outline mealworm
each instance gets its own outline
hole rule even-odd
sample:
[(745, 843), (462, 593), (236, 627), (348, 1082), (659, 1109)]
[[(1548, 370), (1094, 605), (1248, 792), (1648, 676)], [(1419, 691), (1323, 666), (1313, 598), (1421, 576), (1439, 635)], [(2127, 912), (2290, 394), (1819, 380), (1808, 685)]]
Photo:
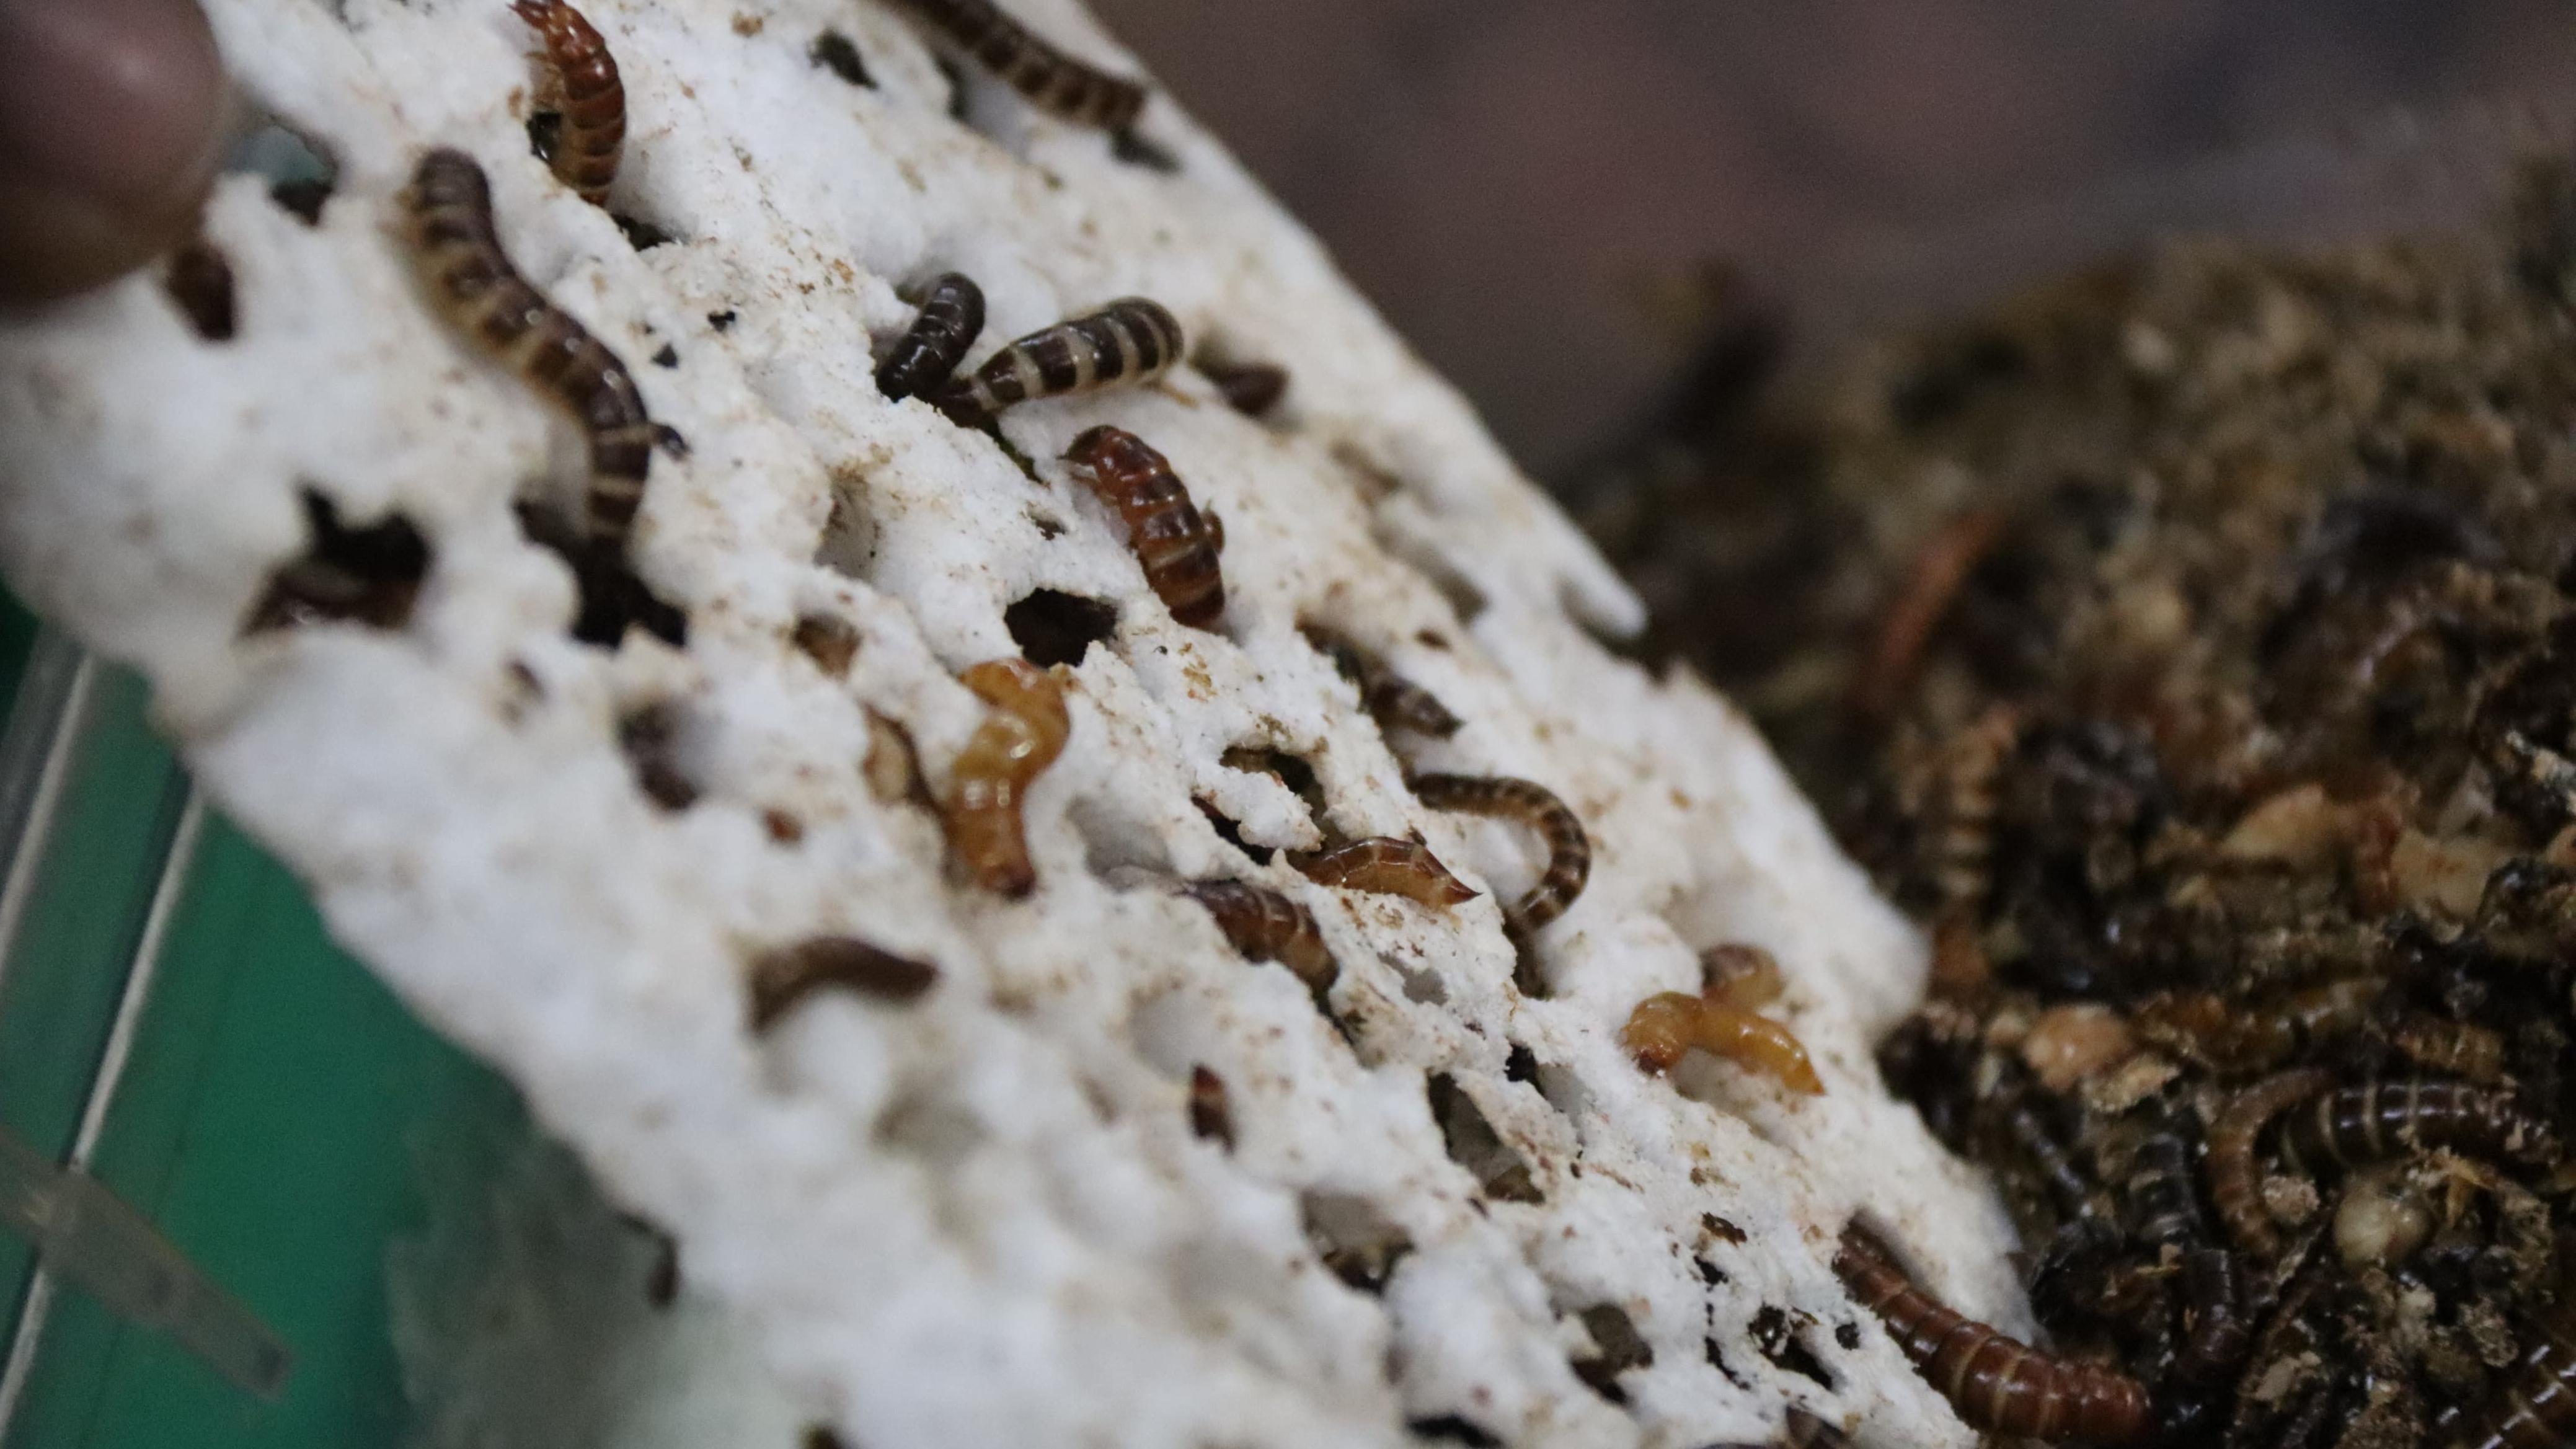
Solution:
[(2189, 1383), (2212, 1385), (2224, 1382), (2245, 1359), (2252, 1347), (2252, 1329), (2241, 1313), (2245, 1298), (2237, 1254), (2224, 1247), (2205, 1245), (2184, 1250), (2177, 1269), (2182, 1292), (2184, 1337), (2175, 1357), (2175, 1373)]
[(1213, 630), (1226, 603), (1220, 564), (1221, 532), (1209, 526), (1163, 455), (1130, 432), (1104, 424), (1080, 433), (1064, 456), (1095, 495), (1119, 513), (1148, 583), (1180, 624)]
[(1284, 368), (1268, 364), (1223, 365), (1202, 362), (1198, 365), (1231, 407), (1248, 416), (1258, 417), (1275, 405), (1288, 386), (1289, 376)]
[(2460, 1082), (2410, 1078), (2395, 1082), (2376, 1081), (2345, 1086), (2323, 1095), (2284, 1123), (2280, 1144), (2285, 1167), (2307, 1174), (2326, 1162), (2347, 1168), (2445, 1146), (2476, 1158), (2502, 1158), (2532, 1166), (2555, 1158), (2558, 1146), (2546, 1125), (2521, 1110), (2506, 1094)]
[(2051, 1440), (2072, 1438), (2108, 1444), (2137, 1440), (2149, 1429), (2149, 1398), (2139, 1381), (2097, 1365), (2067, 1360), (2035, 1350), (1944, 1306), (1917, 1288), (1858, 1224), (1845, 1229), (1833, 1267), (1855, 1299), (1880, 1318), (1903, 1353), (1970, 1426), (1998, 1434)]
[(1248, 960), (1280, 962), (1304, 982), (1320, 1003), (1337, 979), (1338, 967), (1311, 912), (1282, 893), (1246, 883), (1222, 880), (1190, 883), (1183, 887), (1183, 893), (1207, 910), (1231, 946)]
[(1003, 658), (972, 665), (957, 678), (994, 710), (974, 732), (951, 766), (952, 783), (940, 809), (953, 853), (979, 885), (1009, 897), (1025, 896), (1035, 885), (1035, 870), (1025, 836), (1022, 807), (1027, 787), (1060, 755), (1071, 727), (1061, 684), (1053, 674), (1018, 658)]
[(1532, 782), (1510, 777), (1478, 777), (1435, 773), (1411, 777), (1408, 784), (1420, 801), (1434, 809), (1514, 820), (1533, 828), (1548, 849), (1549, 862), (1539, 881), (1504, 911), (1506, 923), (1526, 938), (1563, 914), (1585, 889), (1591, 865), (1591, 849), (1581, 821), (1554, 793)]
[(451, 323), (572, 413), (588, 436), (590, 471), (582, 523), (589, 544), (611, 557), (621, 553), (641, 502), (654, 445), (676, 446), (676, 437), (651, 422), (629, 370), (574, 318), (552, 305), (519, 275), (500, 246), (494, 224), (488, 182), (479, 164), (461, 152), (440, 147), (422, 158), (407, 197), (409, 250), (434, 299)]
[(2270, 1120), (2292, 1107), (2327, 1091), (2332, 1077), (2322, 1069), (2296, 1069), (2263, 1079), (2236, 1093), (2210, 1127), (2204, 1168), (2212, 1202), (2228, 1234), (2242, 1250), (2267, 1260), (2278, 1255), (2281, 1239), (2260, 1198), (2261, 1174), (2256, 1161), (2257, 1138)]
[(2001, 1117), (2000, 1126), (2006, 1138), (2027, 1155), (2063, 1211), (2071, 1217), (2091, 1218), (2097, 1215), (2090, 1186), (2063, 1144), (2026, 1102), (2015, 1102)]
[(932, 392), (944, 386), (983, 328), (985, 306), (980, 287), (964, 274), (951, 272), (938, 277), (930, 288), (915, 319), (874, 374), (876, 385), (889, 401)]
[(905, 1001), (917, 998), (937, 982), (937, 969), (932, 964), (896, 954), (854, 937), (823, 935), (766, 953), (755, 961), (749, 978), (749, 1022), (754, 1031), (765, 1031), (815, 990), (833, 986), (889, 1000)]
[(1308, 642), (1335, 664), (1335, 669), (1358, 688), (1364, 708), (1383, 730), (1406, 729), (1442, 739), (1454, 734), (1463, 723), (1432, 694), (1390, 668), (1384, 660), (1345, 635), (1324, 626), (1308, 624), (1299, 627)]
[(2192, 1148), (2178, 1124), (2168, 1118), (2139, 1142), (2132, 1155), (2123, 1194), (2133, 1214), (2132, 1235), (2147, 1247), (2174, 1251), (2184, 1306), (2184, 1340), (2176, 1356), (2176, 1372), (2192, 1383), (2215, 1383), (2241, 1362), (2251, 1346), (2251, 1332), (2240, 1312), (2242, 1297), (2235, 1254), (2210, 1245), (2191, 1161)]
[(1309, 879), (1323, 885), (1402, 896), (1433, 907), (1454, 905), (1474, 898), (1478, 893), (1453, 876), (1421, 842), (1393, 837), (1370, 837), (1322, 852), (1290, 852), (1288, 862)]
[(1998, 703), (1943, 746), (1940, 768), (1939, 823), (1926, 852), (1943, 904), (1969, 920), (1982, 913), (1991, 878), (1993, 830), (2003, 766), (2020, 742), (2021, 722), (2016, 711)]
[(2576, 1444), (2576, 1345), (2560, 1322), (2546, 1323), (2542, 1340), (2525, 1351), (2512, 1377), (2478, 1410), (2476, 1423), (2466, 1435), (2449, 1439), (2452, 1449), (2565, 1449)]
[(2344, 1036), (2365, 1026), (2387, 983), (2377, 978), (2357, 978), (2306, 989), (2264, 1002), (2236, 1003), (2210, 992), (2159, 993), (2140, 1002), (2132, 1017), (2145, 1039), (2223, 1073), (2253, 1073), (2273, 1068), (2308, 1047)]
[(1163, 376), (1180, 359), (1184, 338), (1177, 320), (1160, 304), (1139, 296), (1116, 300), (1097, 311), (1027, 334), (999, 350), (970, 376), (953, 380), (928, 399), (962, 425), (978, 426), (1016, 403), (1121, 386), (1142, 385)]
[(2391, 1041), (2398, 1051), (2420, 1066), (2480, 1083), (2493, 1084), (2504, 1076), (2505, 1041), (2497, 1031), (2471, 1023), (2431, 1017), (2417, 1017), (2404, 1022), (2391, 1033)]
[(599, 32), (566, 0), (514, 0), (512, 10), (538, 33), (546, 49), (537, 56), (546, 71), (540, 103), (560, 115), (561, 126), (548, 161), (555, 175), (587, 202), (604, 208), (608, 191), (618, 171), (626, 129), (625, 98), (616, 62)]
[(904, 4), (942, 31), (974, 59), (1040, 109), (1070, 121), (1113, 132), (1123, 131), (1136, 119), (1147, 97), (1142, 85), (1110, 75), (1069, 56), (1043, 40), (987, 0), (904, 0)]
[(1921, 662), (1925, 649), (1965, 583), (2003, 537), (2004, 515), (1994, 510), (1978, 508), (1949, 519), (1918, 549), (1909, 571), (1883, 617), (1851, 696), (1854, 711), (1866, 717), (1882, 716), (1894, 708)]
[(1824, 1089), (1800, 1040), (1783, 1024), (1722, 1000), (1681, 992), (1666, 992), (1649, 997), (1636, 1006), (1621, 1031), (1621, 1042), (1642, 1069), (1658, 1074), (1669, 1071), (1689, 1048), (1697, 1047), (1773, 1077), (1795, 1092), (1818, 1096)]

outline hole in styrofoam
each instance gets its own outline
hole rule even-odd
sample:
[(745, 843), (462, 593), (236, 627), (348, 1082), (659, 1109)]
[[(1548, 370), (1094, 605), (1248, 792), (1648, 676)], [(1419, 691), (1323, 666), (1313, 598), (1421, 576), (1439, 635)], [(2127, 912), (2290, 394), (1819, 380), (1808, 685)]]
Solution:
[(1505, 1074), (1508, 1080), (1535, 1085), (1539, 1064), (1534, 1052), (1525, 1044), (1515, 1042), (1510, 1047), (1506, 1057)]
[(1111, 138), (1112, 156), (1123, 162), (1166, 174), (1178, 174), (1182, 168), (1179, 159), (1168, 149), (1140, 133), (1133, 125), (1114, 132)]
[(919, 763), (918, 750), (906, 725), (871, 708), (867, 713), (870, 740), (862, 760), (862, 772), (873, 797), (884, 804), (909, 803), (925, 809), (934, 808), (934, 799)]
[(1805, 1330), (1814, 1326), (1812, 1316), (1767, 1304), (1759, 1309), (1747, 1325), (1747, 1332), (1757, 1349), (1776, 1367), (1802, 1375), (1830, 1391), (1837, 1387), (1834, 1375), (1803, 1339)]
[(676, 235), (653, 221), (626, 213), (611, 211), (610, 217), (632, 248), (639, 253), (679, 240)]
[(836, 468), (831, 471), (833, 489), (831, 505), (814, 557), (815, 564), (854, 579), (866, 579), (874, 553), (876, 532), (865, 509), (859, 500), (865, 482), (854, 470)]
[(859, 650), (860, 636), (855, 626), (835, 615), (810, 612), (799, 617), (790, 633), (792, 641), (825, 675), (837, 678), (846, 677)]
[(397, 629), (407, 623), (431, 562), (430, 546), (408, 519), (398, 513), (368, 524), (344, 524), (334, 503), (318, 490), (308, 487), (299, 492), (309, 538), (304, 552), (272, 573), (263, 592), (244, 621), (243, 632), (250, 633), (323, 622), (352, 622), (383, 629)]
[(163, 288), (199, 338), (213, 343), (233, 340), (237, 331), (237, 301), (235, 277), (225, 253), (200, 236), (183, 243), (171, 253), (162, 271)]
[(1462, 623), (1470, 623), (1489, 606), (1484, 592), (1465, 573), (1438, 552), (1435, 547), (1403, 531), (1382, 525), (1373, 530), (1377, 542), (1389, 555), (1413, 567), (1446, 600)]
[(667, 700), (652, 703), (624, 714), (618, 723), (618, 741), (639, 789), (660, 808), (676, 812), (692, 806), (702, 793), (686, 767), (689, 721), (687, 713), (677, 702)]
[(1445, 984), (1434, 970), (1427, 967), (1417, 967), (1381, 954), (1381, 959), (1395, 971), (1401, 983), (1402, 993), (1409, 1002), (1428, 1005), (1447, 1005), (1449, 998)]
[(573, 573), (578, 605), (569, 632), (580, 642), (615, 649), (630, 626), (640, 628), (675, 647), (685, 647), (688, 621), (683, 611), (659, 597), (622, 556), (608, 555), (576, 535), (554, 508), (532, 499), (520, 499), (512, 505), (524, 537), (555, 554)]
[(1372, 1294), (1381, 1293), (1396, 1264), (1413, 1249), (1410, 1237), (1364, 1197), (1318, 1190), (1302, 1194), (1300, 1204), (1303, 1229), (1325, 1266), (1349, 1287)]
[(1595, 1102), (1592, 1094), (1575, 1069), (1569, 1066), (1541, 1062), (1537, 1067), (1535, 1084), (1542, 1097), (1559, 1112), (1572, 1119), (1581, 1120), (1595, 1110)]
[(1617, 1381), (1619, 1374), (1653, 1364), (1653, 1350), (1638, 1333), (1628, 1313), (1617, 1304), (1605, 1303), (1586, 1308), (1578, 1315), (1593, 1343), (1592, 1352), (1569, 1362), (1574, 1374), (1606, 1400), (1624, 1406), (1629, 1397)]
[(1273, 848), (1248, 842), (1242, 837), (1240, 823), (1226, 815), (1211, 802), (1203, 798), (1194, 797), (1194, 803), (1221, 839), (1234, 847), (1258, 864), (1268, 865), (1276, 853)]
[(1223, 1080), (1214, 1070), (1203, 1064), (1197, 1064), (1192, 1067), (1188, 1090), (1188, 1118), (1193, 1135), (1201, 1139), (1214, 1141), (1230, 1154), (1235, 1148), (1235, 1131), (1228, 1090)]
[(1752, 1391), (1753, 1385), (1735, 1370), (1727, 1361), (1716, 1337), (1708, 1336), (1703, 1339), (1703, 1350), (1705, 1361), (1739, 1390)]
[(939, 1167), (955, 1167), (985, 1142), (989, 1134), (981, 1119), (968, 1107), (934, 1090), (908, 1088), (897, 1093), (875, 1121), (872, 1137), (878, 1144)]
[(1305, 808), (1308, 817), (1329, 847), (1338, 837), (1330, 823), (1329, 807), (1318, 774), (1310, 763), (1295, 754), (1265, 745), (1236, 745), (1222, 751), (1220, 764), (1243, 773), (1268, 775), (1294, 795)]
[(1455, 1413), (1411, 1419), (1407, 1423), (1407, 1429), (1423, 1441), (1465, 1445), (1472, 1449), (1500, 1449), (1503, 1440), (1469, 1420)]
[(281, 122), (269, 118), (248, 128), (233, 143), (223, 162), (224, 171), (256, 174), (266, 179), (271, 200), (309, 225), (318, 225), (325, 204), (336, 190), (339, 168), (327, 148)]
[(818, 34), (807, 50), (808, 59), (813, 64), (828, 71), (850, 85), (873, 89), (875, 84), (856, 45), (846, 36), (837, 30), (827, 28)]
[(1078, 666), (1091, 646), (1114, 639), (1119, 615), (1116, 604), (1043, 587), (1022, 597), (1004, 610), (1004, 624), (1026, 660), (1039, 666)]
[(1431, 1073), (1426, 1080), (1426, 1091), (1433, 1118), (1440, 1128), (1449, 1156), (1475, 1178), (1489, 1197), (1506, 1201), (1536, 1203), (1544, 1200), (1526, 1160), (1497, 1133), (1482, 1110), (1450, 1073)]

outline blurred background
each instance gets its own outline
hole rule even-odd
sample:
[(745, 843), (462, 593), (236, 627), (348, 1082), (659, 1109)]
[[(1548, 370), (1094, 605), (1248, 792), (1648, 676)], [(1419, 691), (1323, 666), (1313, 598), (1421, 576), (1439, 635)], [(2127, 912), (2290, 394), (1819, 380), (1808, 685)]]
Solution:
[(1692, 341), (1691, 276), (1709, 259), (1738, 264), (1753, 295), (1787, 307), (1801, 345), (1813, 351), (1856, 329), (1953, 305), (2160, 230), (2217, 227), (2310, 237), (2432, 221), (2485, 206), (2502, 156), (2534, 135), (2564, 135), (2576, 86), (2576, 5), (2563, 0), (2344, 0), (2335, 4), (2209, 0), (1443, 0), (1092, 0), (1102, 17), (1330, 246), (1356, 282), (1439, 369), (1465, 389), (1527, 468), (1561, 481), (1645, 407)]

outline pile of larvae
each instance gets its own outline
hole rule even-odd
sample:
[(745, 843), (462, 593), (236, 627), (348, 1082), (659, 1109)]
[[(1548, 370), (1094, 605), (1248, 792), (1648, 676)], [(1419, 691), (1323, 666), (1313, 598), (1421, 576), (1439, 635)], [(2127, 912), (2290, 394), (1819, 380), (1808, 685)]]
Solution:
[[(1661, 610), (1654, 648), (1696, 662), (1753, 712), (1844, 838), (1933, 941), (1930, 1000), (1879, 1049), (1887, 1081), (1953, 1149), (1993, 1172), (2023, 1235), (2025, 1283), (2053, 1367), (2133, 1381), (2145, 1413), (2057, 1417), (2059, 1437), (2272, 1449), (2576, 1445), (2576, 1173), (2563, 1158), (2576, 1086), (2576, 182), (2558, 161), (2526, 167), (2502, 216), (2463, 235), (2295, 253), (2186, 242), (2044, 287), (1972, 320), (1878, 347), (1799, 402), (1746, 396), (1772, 325), (1749, 311), (1728, 322), (1659, 426), (1588, 480), (1586, 522)], [(1979, 1427), (2019, 1433), (1978, 1401), (1979, 1372), (1921, 1342), (1917, 1362)]]

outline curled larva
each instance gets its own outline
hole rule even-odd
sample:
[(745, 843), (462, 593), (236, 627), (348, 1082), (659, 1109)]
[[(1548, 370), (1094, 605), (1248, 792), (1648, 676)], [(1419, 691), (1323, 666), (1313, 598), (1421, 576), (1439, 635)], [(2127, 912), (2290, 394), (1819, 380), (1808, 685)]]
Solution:
[(2266, 1260), (2277, 1255), (2282, 1243), (2260, 1197), (2261, 1172), (2256, 1160), (2257, 1140), (2267, 1124), (2281, 1113), (2328, 1090), (2332, 1078), (2323, 1070), (2310, 1068), (2280, 1073), (2252, 1084), (2235, 1095), (2211, 1125), (2204, 1166), (2212, 1202), (2229, 1235), (2244, 1250)]
[(1591, 870), (1591, 848), (1580, 820), (1554, 793), (1530, 781), (1513, 778), (1424, 773), (1407, 781), (1418, 799), (1435, 809), (1515, 820), (1537, 832), (1548, 851), (1549, 862), (1539, 881), (1505, 910), (1506, 924), (1525, 938), (1561, 916), (1582, 892)]
[(1072, 58), (1041, 39), (988, 0), (902, 0), (908, 7), (940, 30), (980, 64), (1037, 107), (1067, 120), (1117, 133), (1133, 123), (1147, 96), (1138, 83), (1108, 74)]
[(611, 555), (621, 554), (643, 496), (653, 446), (674, 441), (651, 422), (631, 375), (621, 361), (568, 314), (554, 307), (518, 274), (497, 242), (487, 178), (477, 163), (459, 151), (438, 148), (422, 158), (405, 199), (410, 253), (438, 306), (456, 327), (573, 413), (588, 435), (590, 470), (582, 527), (591, 546)]
[(1090, 428), (1076, 438), (1064, 457), (1095, 494), (1119, 513), (1148, 584), (1181, 624), (1212, 630), (1224, 612), (1225, 596), (1219, 557), (1223, 537), (1200, 512), (1162, 454), (1128, 431), (1107, 425)]
[(605, 207), (606, 195), (618, 172), (626, 130), (625, 97), (616, 61), (599, 32), (566, 0), (516, 0), (511, 9), (538, 33), (545, 48), (536, 54), (545, 75), (539, 91), (541, 109), (552, 109), (561, 120), (548, 161), (556, 177), (591, 204)]
[(1399, 895), (1433, 907), (1454, 905), (1474, 898), (1478, 893), (1453, 876), (1423, 843), (1394, 837), (1371, 837), (1319, 852), (1291, 853), (1287, 859), (1301, 874), (1320, 884), (1374, 893)]
[(914, 321), (874, 373), (876, 384), (888, 400), (928, 394), (943, 388), (983, 328), (985, 305), (981, 289), (968, 276), (954, 272), (941, 275), (931, 286)]
[(893, 953), (859, 938), (823, 935), (765, 953), (754, 962), (748, 981), (750, 1026), (764, 1032), (816, 990), (836, 988), (887, 1001), (911, 1001), (930, 989), (939, 975), (933, 964)]
[(1865, 1231), (1854, 1225), (1844, 1233), (1833, 1267), (1855, 1299), (1881, 1319), (1897, 1346), (1970, 1426), (2001, 1435), (2114, 1444), (2140, 1439), (2149, 1428), (2149, 1397), (2139, 1381), (2097, 1365), (2063, 1359), (2031, 1348), (1947, 1308), (1919, 1290)]
[(1797, 1093), (1816, 1095), (1825, 1090), (1801, 1042), (1786, 1026), (1744, 1008), (1713, 997), (1668, 991), (1648, 998), (1635, 1007), (1621, 1032), (1622, 1043), (1643, 1070), (1660, 1073), (1669, 1070), (1689, 1048), (1697, 1047), (1772, 1076)]
[(1306, 624), (1300, 630), (1310, 644), (1332, 661), (1336, 669), (1359, 690), (1364, 708), (1382, 730), (1404, 729), (1445, 739), (1460, 729), (1462, 722), (1428, 691), (1390, 668), (1382, 658), (1342, 633), (1320, 625)]
[(1061, 684), (1052, 674), (1018, 658), (1002, 658), (969, 666), (958, 679), (994, 710), (970, 737), (951, 767), (951, 786), (940, 807), (952, 852), (979, 885), (1006, 896), (1023, 896), (1035, 886), (1035, 869), (1028, 852), (1021, 810), (1027, 788), (1061, 753), (1071, 726)]
[(1184, 336), (1171, 312), (1147, 298), (1130, 297), (1112, 302), (1098, 311), (1065, 321), (1019, 338), (997, 352), (969, 377), (954, 379), (928, 399), (959, 423), (976, 427), (1015, 403), (1151, 382), (1165, 374), (1180, 357)]
[(1338, 977), (1338, 967), (1313, 916), (1305, 907), (1277, 891), (1236, 881), (1203, 881), (1183, 886), (1184, 894), (1207, 910), (1224, 936), (1239, 954), (1251, 960), (1280, 962), (1303, 981), (1320, 1002)]

